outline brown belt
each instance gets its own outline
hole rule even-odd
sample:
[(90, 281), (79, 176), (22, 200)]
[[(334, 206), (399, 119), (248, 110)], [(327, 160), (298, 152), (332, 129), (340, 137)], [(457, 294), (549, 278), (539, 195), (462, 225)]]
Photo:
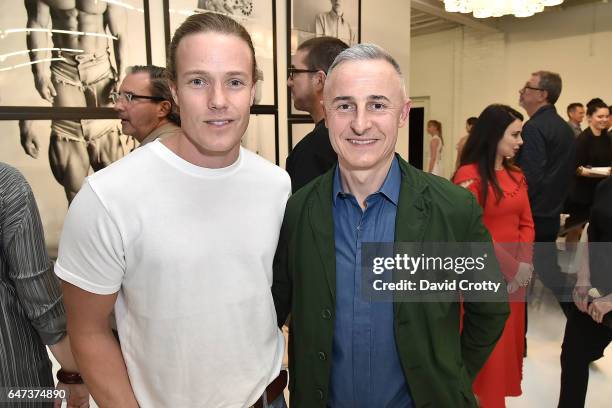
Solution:
[[(270, 404), (280, 396), (283, 392), (287, 384), (288, 375), (286, 370), (281, 370), (279, 374), (275, 380), (274, 380), (267, 386), (265, 391), (267, 403)], [(252, 406), (252, 408), (263, 408), (263, 394)]]

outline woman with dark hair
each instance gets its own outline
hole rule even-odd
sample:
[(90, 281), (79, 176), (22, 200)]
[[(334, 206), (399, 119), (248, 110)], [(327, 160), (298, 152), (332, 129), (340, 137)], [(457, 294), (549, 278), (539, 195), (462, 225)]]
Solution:
[(509, 304), (511, 312), (501, 337), (491, 355), (474, 381), (473, 388), (483, 408), (505, 407), (505, 396), (521, 396), (522, 362), (524, 352), (525, 318), (524, 287), (528, 285), (533, 269), (531, 265), (531, 244), (534, 239), (534, 227), (527, 192), (526, 180), (520, 169), (511, 162), (522, 144), (521, 132), (523, 115), (506, 105), (490, 105), (480, 115), (462, 152), (459, 168), (453, 178), (453, 182), (470, 190), (483, 208), (483, 222), (491, 234), (502, 271), (508, 284), (507, 288), (514, 301)]
[(442, 136), (442, 127), (441, 122), (434, 120), (429, 120), (427, 124), (427, 133), (432, 137), (429, 146), (429, 158), (427, 168), (427, 172), (443, 177), (442, 153), (444, 143)]
[(612, 136), (607, 132), (608, 118), (610, 113), (607, 105), (600, 98), (596, 98), (587, 103), (587, 117), (589, 125), (576, 139), (576, 174), (570, 190), (567, 209), (570, 215), (566, 222), (566, 229), (576, 226), (581, 226), (568, 233), (567, 242), (576, 242), (581, 232), (581, 227), (588, 219), (596, 188), (602, 179), (607, 177), (609, 173), (599, 173), (591, 170), (595, 167), (607, 167), (612, 165)]

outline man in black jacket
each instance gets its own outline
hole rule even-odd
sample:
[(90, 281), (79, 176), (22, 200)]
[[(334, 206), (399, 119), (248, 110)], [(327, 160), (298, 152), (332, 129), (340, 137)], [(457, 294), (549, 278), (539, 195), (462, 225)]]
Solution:
[(293, 149), (286, 161), (286, 169), (290, 176), (292, 183), (292, 192), (296, 192), (300, 188), (315, 178), (329, 170), (337, 161), (337, 156), (330, 143), (328, 132), (323, 119), (323, 107), (321, 103), (324, 85), (328, 69), (338, 54), (349, 46), (339, 39), (331, 37), (317, 37), (306, 41), (298, 47), (296, 54), (292, 56), (292, 63), (288, 73), (288, 85), (292, 94), (295, 108), (308, 112), (316, 124), (315, 128), (302, 139)]
[[(524, 173), (528, 183), (529, 198), (535, 227), (535, 242), (548, 243), (536, 245), (534, 256), (535, 271), (546, 286), (551, 289), (559, 301), (563, 300), (565, 293), (565, 278), (558, 265), (555, 243), (559, 229), (561, 209), (567, 196), (572, 175), (574, 171), (575, 151), (573, 131), (564, 119), (558, 115), (554, 105), (561, 94), (562, 82), (558, 74), (546, 71), (539, 71), (532, 74), (531, 77), (519, 91), (521, 105), (530, 117), (523, 127), (522, 135), (524, 143), (518, 157), (518, 162)], [(563, 301), (560, 306), (566, 311)]]

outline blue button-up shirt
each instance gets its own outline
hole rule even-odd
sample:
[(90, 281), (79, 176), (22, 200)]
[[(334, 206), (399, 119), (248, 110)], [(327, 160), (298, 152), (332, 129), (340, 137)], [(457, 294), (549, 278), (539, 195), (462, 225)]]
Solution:
[(361, 209), (355, 197), (342, 191), (341, 176), (337, 165), (333, 182), (333, 212), (335, 232), (336, 274), (336, 302), (331, 373), (328, 406), (335, 408), (381, 407), (398, 408), (413, 407), (412, 400), (400, 362), (394, 335), (394, 315), (392, 302), (372, 302), (362, 295), (361, 254), (363, 242), (394, 242), (395, 224), (401, 179), (399, 164), (395, 157), (384, 182), (379, 191), (367, 197), (365, 211)]

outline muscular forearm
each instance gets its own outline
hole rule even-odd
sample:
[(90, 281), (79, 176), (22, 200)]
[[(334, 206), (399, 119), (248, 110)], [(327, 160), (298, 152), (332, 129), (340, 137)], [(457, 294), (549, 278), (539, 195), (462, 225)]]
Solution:
[(119, 346), (109, 327), (107, 331), (85, 334), (73, 335), (71, 342), (74, 353), (79, 366), (81, 375), (84, 379), (96, 403), (101, 407), (138, 407), (129, 379), (126, 367)]
[[(46, 48), (48, 43), (48, 37), (47, 33), (41, 32), (30, 32), (26, 37), (29, 50), (36, 49)], [(37, 76), (42, 74), (47, 68), (47, 64), (43, 63), (34, 63), (31, 67), (33, 74)], [(31, 61), (35, 62), (45, 58), (47, 53), (38, 52), (34, 52), (30, 51), (29, 56)], [(27, 28), (41, 28), (34, 24), (33, 23), (32, 27)]]

